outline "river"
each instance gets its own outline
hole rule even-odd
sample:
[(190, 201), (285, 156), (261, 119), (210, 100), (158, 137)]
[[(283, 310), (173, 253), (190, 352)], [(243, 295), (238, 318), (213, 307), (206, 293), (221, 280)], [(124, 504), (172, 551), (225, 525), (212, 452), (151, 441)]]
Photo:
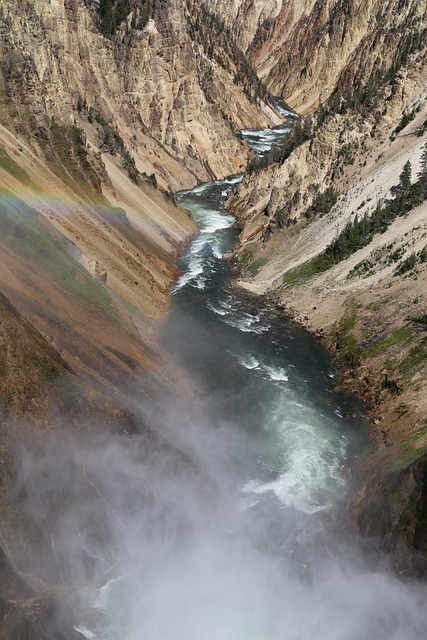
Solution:
[[(425, 637), (423, 594), (413, 586), (402, 584), (382, 567), (371, 568), (344, 524), (343, 506), (348, 488), (343, 470), (352, 459), (368, 451), (367, 427), (361, 404), (355, 398), (334, 392), (335, 369), (328, 354), (308, 333), (274, 311), (236, 293), (222, 255), (235, 245), (234, 219), (221, 209), (228, 192), (241, 178), (233, 176), (227, 180), (209, 183), (178, 195), (181, 205), (191, 211), (201, 231), (179, 263), (183, 272), (174, 289), (170, 314), (163, 329), (163, 344), (196, 383), (197, 391), (192, 400), (172, 407), (166, 399), (151, 412), (150, 420), (184, 458), (163, 450), (150, 451), (139, 457), (120, 451), (116, 483), (123, 479), (123, 499), (117, 501), (115, 516), (120, 522), (121, 560), (115, 559), (115, 575), (95, 594), (92, 609), (101, 615), (101, 621), (81, 624), (78, 628), (90, 640), (419, 640)], [(260, 150), (279, 134), (244, 132)], [(132, 506), (124, 507), (132, 485)]]

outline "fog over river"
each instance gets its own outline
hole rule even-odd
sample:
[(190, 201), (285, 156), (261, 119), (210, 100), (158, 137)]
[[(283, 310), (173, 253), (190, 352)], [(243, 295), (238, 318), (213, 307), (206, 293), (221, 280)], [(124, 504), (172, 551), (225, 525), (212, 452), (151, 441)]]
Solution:
[[(333, 392), (334, 369), (329, 357), (314, 339), (279, 315), (239, 296), (232, 288), (223, 255), (235, 242), (232, 217), (220, 210), (228, 192), (240, 180), (237, 176), (224, 181), (209, 183), (179, 195), (180, 203), (191, 211), (201, 231), (180, 262), (182, 273), (173, 292), (172, 308), (163, 328), (163, 342), (181, 366), (187, 369), (199, 387), (198, 399), (172, 406), (166, 398), (150, 404), (141, 398), (141, 412), (169, 446), (151, 445), (144, 436), (103, 440), (94, 451), (75, 452), (72, 461), (56, 461), (64, 480), (78, 466), (94, 491), (79, 512), (64, 513), (63, 531), (58, 531), (56, 553), (62, 553), (63, 572), (78, 576), (72, 584), (80, 584), (89, 556), (97, 581), (80, 593), (87, 609), (75, 627), (89, 640), (424, 640), (427, 636), (426, 590), (421, 586), (402, 583), (388, 571), (386, 560), (377, 566), (363, 557), (346, 526), (341, 510), (347, 489), (343, 467), (357, 456), (368, 455), (369, 445), (361, 404), (351, 397)], [(32, 477), (53, 481), (60, 471), (49, 471), (34, 459), (30, 463)], [(108, 531), (102, 539), (93, 532)], [(265, 142), (272, 134), (258, 135)]]

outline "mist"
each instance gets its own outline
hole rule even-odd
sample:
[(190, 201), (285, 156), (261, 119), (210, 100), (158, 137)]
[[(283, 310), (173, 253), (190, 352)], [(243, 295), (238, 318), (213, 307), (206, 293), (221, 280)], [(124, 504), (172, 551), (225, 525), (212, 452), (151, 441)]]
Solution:
[(159, 390), (154, 400), (133, 398), (132, 408), (152, 431), (127, 437), (105, 434), (73, 446), (60, 439), (51, 441), (45, 451), (24, 457), (17, 487), (17, 504), (21, 506), (19, 534), (26, 543), (20, 567), (47, 582), (66, 586), (77, 630), (89, 640), (424, 640), (427, 622), (426, 585), (400, 581), (387, 565), (387, 560), (362, 550), (346, 524), (342, 513), (347, 490), (344, 467), (370, 450), (363, 408), (356, 398), (333, 392), (334, 367), (328, 355), (314, 339), (286, 319), (233, 291), (222, 254), (234, 245), (233, 219), (218, 209), (235, 179), (206, 185), (180, 197), (201, 227), (201, 233), (180, 264), (183, 274), (176, 284), (171, 310), (162, 330), (163, 347), (193, 382), (194, 394), (176, 399)]
[(148, 415), (162, 436), (158, 441), (144, 435), (121, 438), (115, 436), (94, 438), (85, 448), (66, 448), (56, 440), (43, 455), (26, 456), (20, 473), (19, 490), (26, 518), (25, 529), (39, 552), (26, 558), (26, 566), (44, 579), (68, 585), (74, 595), (75, 626), (87, 639), (132, 640), (146, 639), (179, 640), (202, 638), (206, 640), (280, 639), (295, 640), (375, 639), (418, 640), (425, 636), (425, 587), (402, 583), (384, 568), (369, 569), (355, 542), (342, 535), (330, 508), (304, 513), (291, 505), (285, 506), (272, 491), (258, 492), (248, 490), (248, 482), (254, 475), (254, 441), (234, 424), (207, 422), (203, 415), (203, 401), (193, 402), (188, 415), (184, 406), (169, 406), (164, 398), (159, 406), (151, 406)]

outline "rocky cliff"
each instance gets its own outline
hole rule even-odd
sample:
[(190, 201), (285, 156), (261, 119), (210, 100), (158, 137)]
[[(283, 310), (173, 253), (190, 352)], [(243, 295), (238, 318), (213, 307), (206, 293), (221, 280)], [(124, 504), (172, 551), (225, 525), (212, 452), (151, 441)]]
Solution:
[[(16, 494), (18, 468), (29, 451), (42, 451), (53, 438), (65, 452), (77, 442), (86, 445), (94, 434), (112, 433), (127, 435), (150, 430), (140, 412), (141, 396), (147, 410), (158, 394), (187, 396), (192, 385), (159, 346), (158, 326), (168, 307), (169, 290), (177, 275), (176, 258), (197, 230), (188, 213), (176, 205), (172, 191), (243, 170), (249, 157), (248, 147), (234, 134), (239, 127), (279, 124), (279, 116), (267, 103), (266, 93), (229, 32), (222, 33), (222, 23), (195, 2), (112, 2), (107, 13), (106, 3), (77, 0), (31, 0), (17, 5), (0, 1), (0, 368), (0, 497), (1, 525), (0, 636), (5, 637), (77, 638), (67, 615), (57, 621), (61, 601), (70, 596), (61, 577), (61, 558), (56, 558), (46, 517), (39, 531), (29, 531), (21, 499)], [(52, 525), (60, 505), (54, 503), (48, 517)], [(37, 557), (51, 560), (33, 565)], [(76, 494), (63, 499), (81, 500)]]
[[(426, 388), (425, 314), (427, 297), (425, 256), (427, 221), (425, 194), (420, 197), (420, 174), (425, 170), (427, 106), (426, 86), (427, 60), (424, 39), (414, 36), (412, 16), (417, 15), (416, 34), (422, 34), (426, 24), (426, 3), (407, 3), (397, 19), (406, 15), (409, 22), (398, 34), (398, 40), (411, 43), (396, 50), (396, 34), (385, 18), (380, 35), (373, 28), (362, 41), (370, 44), (351, 66), (342, 65), (329, 102), (302, 120), (282, 152), (282, 159), (247, 176), (229, 202), (241, 231), (235, 266), (243, 276), (238, 283), (250, 291), (267, 295), (318, 335), (336, 351), (349, 386), (364, 396), (372, 410), (373, 435), (380, 448), (370, 461), (354, 470), (354, 476), (361, 484), (349, 507), (351, 516), (363, 534), (371, 534), (394, 556), (397, 568), (425, 574), (423, 467), (425, 454)], [(295, 81), (287, 95), (305, 110), (324, 100), (319, 87), (311, 94), (294, 92)], [(375, 7), (377, 3), (364, 3), (357, 15)], [(366, 75), (376, 57), (379, 71)], [(317, 64), (317, 57), (305, 59), (308, 69)], [(341, 12), (343, 24), (351, 17)], [(333, 20), (327, 41), (333, 35)], [(374, 231), (368, 231), (368, 219)], [(333, 55), (330, 63), (338, 64)]]
[(155, 175), (160, 184), (172, 190), (193, 185), (198, 181), (241, 171), (245, 166), (247, 152), (242, 142), (234, 136), (234, 130), (242, 125), (257, 126), (277, 122), (277, 115), (267, 110), (263, 113), (245, 94), (232, 75), (217, 60), (223, 60), (220, 46), (208, 56), (200, 43), (188, 36), (190, 17), (197, 15), (197, 9), (190, 3), (189, 8), (178, 2), (153, 2), (147, 24), (134, 24), (132, 12), (118, 25), (116, 31), (108, 37), (101, 32), (96, 13), (82, 1), (40, 2), (34, 0), (18, 8), (6, 3), (0, 4), (2, 41), (3, 103), (3, 122), (16, 128), (18, 134), (47, 143), (54, 137), (53, 124), (74, 125), (83, 130), (93, 153), (102, 152), (119, 157), (128, 169)]
[(424, 2), (377, 1), (373, 0), (348, 3), (340, 0), (273, 0), (269, 2), (238, 0), (229, 3), (222, 0), (215, 0), (213, 4), (216, 10), (228, 23), (233, 24), (239, 41), (250, 61), (272, 94), (282, 96), (289, 105), (300, 113), (306, 113), (327, 100), (337, 90), (359, 87), (379, 74), (383, 74), (396, 63), (396, 58), (404, 57), (415, 41), (422, 41), (424, 32), (426, 7)]
[[(0, 284), (12, 303), (69, 359), (80, 373), (113, 385), (127, 359), (135, 364), (129, 368), (135, 381), (135, 369), (152, 370), (158, 358), (154, 326), (167, 308), (169, 288), (177, 274), (175, 260), (185, 242), (197, 231), (187, 212), (177, 207), (171, 191), (242, 170), (248, 158), (248, 146), (234, 134), (242, 125), (258, 127), (281, 122), (258, 79), (223, 22), (194, 0), (186, 2), (112, 2), (108, 11), (105, 3), (76, 0), (41, 2), (33, 0), (18, 7), (0, 2), (1, 56), (0, 75), (1, 126), (0, 131), (0, 214), (3, 227)], [(113, 369), (103, 369), (101, 360), (115, 353)]]
[[(43, 448), (54, 434), (60, 434), (65, 448), (77, 440), (81, 443), (98, 430), (127, 434), (146, 429), (144, 423), (135, 413), (135, 399), (142, 395), (149, 402), (159, 388), (175, 388), (183, 376), (163, 365), (165, 357), (156, 340), (156, 324), (167, 308), (169, 288), (177, 274), (175, 260), (184, 242), (197, 231), (187, 214), (144, 179), (136, 186), (118, 164), (90, 154), (77, 129), (61, 125), (49, 142), (56, 174), (51, 170), (49, 161), (29, 141), (2, 127), (0, 133), (0, 291), (0, 442), (1, 512), (0, 539), (5, 558), (0, 587), (0, 637), (76, 637), (66, 616), (56, 629), (53, 619), (64, 596), (54, 579), (51, 586), (21, 574), (28, 565), (23, 558), (23, 538), (18, 535), (16, 485), (20, 460), (30, 451)], [(12, 593), (11, 582), (17, 571), (26, 588)], [(28, 543), (25, 522), (20, 529)]]

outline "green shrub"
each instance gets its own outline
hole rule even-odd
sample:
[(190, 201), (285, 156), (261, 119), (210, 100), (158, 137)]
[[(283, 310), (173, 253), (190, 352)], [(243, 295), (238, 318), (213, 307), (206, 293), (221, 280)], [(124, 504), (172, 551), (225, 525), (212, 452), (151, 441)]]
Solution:
[(411, 253), (409, 257), (404, 260), (395, 271), (395, 275), (402, 275), (407, 272), (412, 270), (415, 266), (417, 261), (417, 257), (415, 253), (413, 253), (415, 252)]
[(310, 207), (308, 207), (304, 213), (304, 216), (310, 219), (311, 218), (317, 215), (321, 217), (330, 212), (333, 207), (336, 203), (340, 193), (333, 188), (335, 187), (329, 186), (323, 193), (317, 192)]

